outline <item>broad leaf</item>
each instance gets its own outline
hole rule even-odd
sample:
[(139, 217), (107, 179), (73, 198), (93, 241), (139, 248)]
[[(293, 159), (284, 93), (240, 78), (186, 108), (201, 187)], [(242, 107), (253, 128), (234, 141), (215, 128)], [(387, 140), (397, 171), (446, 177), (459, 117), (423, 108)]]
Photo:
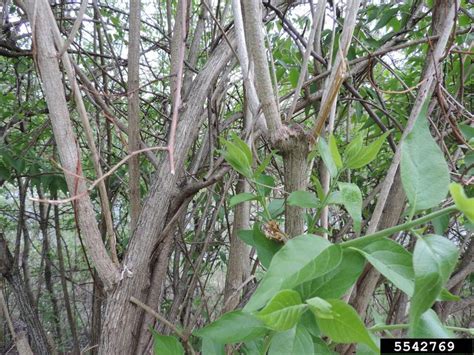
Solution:
[(247, 201), (254, 200), (258, 197), (257, 196), (251, 193), (249, 193), (243, 192), (245, 193), (240, 193), (235, 195), (231, 197), (229, 204), (229, 208), (231, 208), (238, 204)]
[(331, 177), (335, 177), (337, 174), (337, 170), (338, 170), (335, 162), (333, 159), (330, 149), (324, 138), (320, 137), (318, 141), (318, 145), (319, 151), (326, 167), (328, 170)]
[(356, 232), (360, 232), (361, 227), (362, 215), (362, 196), (359, 188), (356, 184), (339, 182), (338, 184), (342, 199), (342, 203), (352, 218), (354, 223), (354, 228)]
[(314, 347), (314, 353), (320, 355), (318, 354), (331, 355), (337, 355), (339, 354), (330, 349), (324, 340), (320, 338), (315, 338), (313, 339)]
[(454, 337), (453, 333), (444, 327), (436, 314), (432, 309), (428, 309), (427, 311), (422, 314), (420, 318), (416, 323), (411, 326), (410, 331), (410, 336), (416, 338), (452, 338)]
[(225, 160), (237, 171), (243, 175), (248, 178), (252, 177), (252, 153), (246, 143), (234, 134), (232, 137), (233, 141), (228, 141), (222, 138), (222, 144), (225, 148), (222, 154)]
[(253, 160), (253, 158), (252, 153), (250, 147), (235, 133), (231, 135), (232, 143), (234, 143), (240, 150), (243, 154), (246, 159), (249, 166), (252, 166)]
[(155, 331), (152, 331), (154, 343), (154, 355), (177, 355), (184, 354), (184, 349), (181, 343), (176, 337), (172, 336), (165, 336), (160, 334)]
[(289, 196), (287, 200), (287, 203), (292, 206), (296, 206), (304, 208), (317, 208), (321, 205), (320, 204), (315, 194), (311, 192), (307, 191), (293, 191)]
[(450, 183), (449, 188), (450, 192), (454, 200), (456, 207), (469, 219), (471, 223), (474, 223), (474, 197), (469, 198), (466, 196), (464, 190), (460, 184), (456, 183)]
[(450, 215), (446, 214), (436, 218), (432, 219), (431, 224), (433, 225), (434, 231), (435, 233), (439, 235), (443, 235), (446, 231), (449, 226)]
[(253, 230), (239, 230), (237, 234), (241, 240), (242, 240), (247, 244), (256, 248), (257, 254), (261, 264), (266, 268), (268, 268), (270, 264), (271, 260), (275, 254), (282, 246), (282, 244), (267, 238), (264, 233), (261, 232), (257, 223), (254, 226)]
[(248, 355), (263, 354), (263, 349), (265, 345), (264, 343), (264, 339), (263, 338), (259, 338), (251, 341), (245, 342), (242, 348), (241, 353), (243, 355)]
[(412, 260), (412, 255), (407, 250), (397, 243), (389, 239), (385, 238), (373, 242), (366, 246), (361, 250), (355, 248), (383, 275), (397, 287), (410, 296), (413, 294), (414, 286), (414, 274)]
[(282, 289), (292, 288), (303, 282), (325, 274), (335, 268), (340, 263), (340, 258), (334, 257), (341, 253), (339, 246), (329, 249), (333, 245), (325, 239), (321, 237), (313, 235), (304, 235), (289, 240), (274, 256), (267, 272), (264, 276), (259, 286), (243, 310), (251, 312), (260, 309), (277, 292)]
[(255, 183), (257, 192), (259, 196), (268, 196), (275, 185), (274, 178), (268, 175), (262, 174), (256, 179)]
[(328, 139), (329, 149), (331, 153), (332, 158), (337, 168), (340, 169), (343, 167), (342, 159), (337, 146), (336, 140), (333, 134), (330, 134)]
[(306, 307), (306, 305), (302, 303), (300, 295), (295, 290), (282, 290), (276, 294), (262, 310), (257, 313), (257, 317), (263, 321), (268, 328), (278, 331), (284, 331), (294, 327), (299, 320)]
[(390, 131), (387, 131), (378, 138), (373, 142), (367, 146), (361, 149), (358, 154), (351, 157), (347, 162), (347, 166), (352, 169), (358, 169), (363, 167), (367, 165), (375, 159), (387, 137), (390, 133)]
[(362, 272), (365, 264), (365, 259), (356, 251), (344, 248), (341, 261), (335, 269), (324, 275), (309, 281), (303, 283), (295, 288), (305, 300), (316, 296), (323, 298), (339, 298), (351, 287), (358, 278)]
[(393, 8), (385, 10), (383, 13), (382, 13), (380, 18), (373, 30), (374, 31), (375, 31), (387, 25), (388, 22), (394, 18), (396, 18), (396, 16), (395, 16), (399, 9), (397, 8)]
[(309, 306), (310, 310), (312, 311), (316, 318), (323, 319), (334, 319), (334, 314), (332, 310), (332, 304), (325, 300), (321, 298), (317, 297), (312, 297), (314, 298), (308, 299), (305, 301)]
[(262, 321), (249, 313), (238, 311), (227, 313), (217, 320), (205, 327), (194, 332), (193, 335), (203, 338), (210, 338), (215, 342), (225, 344), (241, 342), (257, 338), (261, 336), (267, 332), (267, 329)]
[(223, 156), (226, 161), (237, 171), (241, 174), (248, 178), (252, 177), (251, 162), (248, 158), (248, 156), (239, 146), (232, 142), (224, 140), (222, 140), (225, 149), (223, 152)]
[(344, 151), (344, 161), (347, 166), (352, 160), (357, 159), (358, 156), (362, 150), (363, 144), (363, 137), (361, 133), (359, 133), (351, 141), (347, 146)]
[(402, 142), (401, 153), (401, 177), (404, 189), (413, 211), (423, 210), (436, 206), (445, 198), (448, 191), (449, 178), (449, 170), (443, 154), (430, 133), (426, 117), (428, 104), (428, 99), (412, 130)]
[(378, 351), (378, 348), (366, 329), (364, 324), (359, 317), (356, 311), (351, 306), (340, 300), (336, 299), (330, 299), (326, 301), (331, 304), (332, 308), (333, 319), (323, 318), (318, 318), (316, 315), (317, 322), (320, 328), (321, 332), (330, 337), (334, 341), (340, 343), (366, 343), (373, 351)]
[(285, 209), (285, 200), (283, 199), (271, 199), (267, 206), (267, 209), (272, 219), (277, 219), (277, 217), (283, 213)]
[(288, 330), (284, 332), (279, 333), (273, 336), (270, 345), (268, 355), (277, 355), (300, 354), (309, 355), (314, 354), (314, 348), (312, 338), (310, 334), (306, 328), (299, 324), (299, 325)]
[(430, 308), (439, 295), (443, 285), (448, 279), (455, 267), (459, 255), (457, 247), (450, 241), (446, 238), (435, 235), (430, 235), (418, 239), (413, 254), (413, 263), (415, 275), (415, 285), (414, 294), (411, 300), (410, 315), (410, 323), (415, 324), (424, 312)]
[(207, 338), (203, 338), (202, 340), (202, 344), (201, 349), (202, 355), (225, 355), (225, 345), (221, 343), (217, 343), (212, 340), (213, 339)]

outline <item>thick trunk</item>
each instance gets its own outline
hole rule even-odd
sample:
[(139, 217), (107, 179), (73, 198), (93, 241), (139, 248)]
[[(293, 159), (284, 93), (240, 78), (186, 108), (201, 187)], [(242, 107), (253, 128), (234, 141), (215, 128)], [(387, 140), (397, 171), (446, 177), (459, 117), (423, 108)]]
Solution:
[[(131, 239), (124, 261), (124, 267), (132, 272), (128, 274), (124, 272), (124, 278), (108, 298), (99, 350), (100, 354), (134, 354), (137, 344), (137, 335), (142, 317), (142, 311), (129, 302), (131, 295), (142, 301), (146, 301), (150, 280), (150, 262), (154, 248), (162, 240), (158, 240), (167, 220), (168, 207), (172, 198), (176, 193), (179, 173), (171, 176), (169, 160), (166, 156), (162, 156), (156, 174), (156, 179), (143, 206), (136, 229)], [(186, 98), (181, 112), (176, 134), (175, 157), (176, 168), (181, 169), (188, 152), (199, 131), (204, 103), (209, 90), (230, 59), (232, 53), (225, 41), (218, 46), (205, 67), (196, 77)], [(232, 43), (234, 37), (229, 34)]]
[[(225, 286), (224, 291), (224, 303), (223, 312), (227, 312), (233, 310), (239, 304), (240, 300), (241, 284), (248, 278), (250, 270), (249, 249), (247, 245), (239, 238), (237, 234), (239, 230), (245, 229), (249, 229), (250, 213), (250, 202), (245, 202), (236, 206), (234, 214), (233, 228), (230, 238), (230, 247)], [(243, 193), (249, 191), (249, 183), (240, 175), (241, 180), (237, 183), (237, 189), (236, 193)]]
[[(140, 147), (139, 124), (140, 120), (139, 65), (140, 51), (140, 9), (141, 7), (140, 0), (131, 0), (130, 5), (129, 26), (130, 24), (128, 55), (128, 123), (129, 153), (138, 150)], [(140, 179), (139, 156), (134, 156), (129, 161), (130, 217), (130, 234), (132, 234), (136, 226), (140, 211)]]
[[(307, 158), (310, 146), (310, 137), (304, 131), (302, 127), (295, 125), (289, 130), (290, 134), (289, 139), (286, 143), (288, 148), (283, 151), (284, 165), (284, 178), (285, 190), (288, 194), (298, 190), (306, 190), (308, 179), (308, 166)], [(304, 221), (305, 209), (300, 207), (287, 205), (285, 211), (285, 233), (291, 238), (303, 234), (305, 229)]]
[(106, 288), (110, 288), (118, 281), (119, 275), (118, 270), (110, 258), (102, 241), (97, 225), (91, 200), (86, 192), (87, 188), (82, 173), (81, 155), (73, 129), (64, 92), (64, 86), (57, 56), (58, 52), (54, 44), (54, 36), (56, 23), (51, 23), (51, 10), (48, 3), (44, 0), (35, 1), (31, 0), (25, 2), (30, 23), (34, 24), (33, 29), (33, 40), (35, 44), (36, 62), (41, 78), (56, 143), (62, 166), (66, 172), (65, 176), (69, 191), (72, 197), (83, 192), (84, 196), (74, 201), (75, 211), (77, 215), (78, 223), (84, 237), (84, 244)]

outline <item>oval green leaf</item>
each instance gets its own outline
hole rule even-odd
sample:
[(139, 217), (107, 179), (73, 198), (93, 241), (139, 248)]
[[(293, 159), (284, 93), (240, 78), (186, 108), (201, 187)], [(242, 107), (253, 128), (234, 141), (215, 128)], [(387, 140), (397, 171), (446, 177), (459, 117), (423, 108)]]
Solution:
[(209, 338), (218, 343), (227, 344), (241, 342), (257, 338), (261, 336), (267, 332), (267, 329), (261, 320), (249, 313), (238, 311), (227, 313), (217, 320), (205, 327), (194, 332), (193, 335), (204, 338)]
[(430, 308), (437, 298), (441, 291), (442, 287), (449, 277), (456, 265), (459, 254), (457, 247), (450, 241), (442, 236), (433, 235), (429, 235), (418, 239), (413, 254), (413, 264), (415, 275), (415, 286), (410, 309), (410, 323), (415, 324), (424, 312)]
[(262, 310), (257, 313), (257, 317), (263, 321), (268, 328), (278, 331), (284, 331), (294, 327), (296, 325), (305, 309), (306, 309), (306, 305), (302, 303), (300, 295), (295, 290), (282, 290), (276, 294)]
[(416, 122), (412, 130), (402, 142), (401, 151), (401, 177), (404, 189), (413, 211), (427, 209), (438, 205), (446, 196), (450, 179), (448, 167), (442, 152), (430, 133), (426, 117), (427, 105), (425, 105)]
[(321, 332), (330, 337), (334, 341), (340, 343), (362, 343), (366, 344), (375, 351), (379, 351), (378, 347), (372, 339), (357, 313), (351, 306), (340, 300), (336, 299), (325, 300), (332, 306), (333, 319), (315, 317)]
[(342, 199), (342, 203), (352, 218), (354, 223), (354, 228), (356, 232), (360, 232), (361, 228), (362, 214), (362, 195), (360, 190), (358, 186), (351, 183), (347, 183), (339, 182), (338, 184)]

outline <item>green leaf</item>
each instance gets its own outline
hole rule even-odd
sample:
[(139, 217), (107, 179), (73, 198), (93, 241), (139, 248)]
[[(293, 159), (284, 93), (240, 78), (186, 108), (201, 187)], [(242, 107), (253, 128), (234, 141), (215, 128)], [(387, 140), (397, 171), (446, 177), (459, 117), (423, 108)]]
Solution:
[(387, 24), (390, 20), (394, 18), (395, 14), (398, 12), (398, 8), (393, 8), (384, 11), (380, 19), (374, 28), (373, 31), (375, 31), (387, 25)]
[(237, 231), (237, 236), (247, 244), (256, 248), (257, 253), (259, 260), (263, 267), (268, 268), (273, 257), (281, 248), (282, 244), (267, 238), (264, 233), (261, 232), (257, 223), (254, 226), (253, 230), (241, 230)]
[(269, 302), (256, 316), (263, 321), (268, 328), (278, 331), (284, 331), (294, 327), (299, 320), (306, 307), (306, 305), (302, 303), (300, 295), (295, 290), (282, 290), (275, 295)]
[(255, 181), (256, 185), (256, 189), (259, 196), (268, 196), (272, 190), (272, 189), (275, 185), (274, 178), (271, 176), (262, 174), (258, 176), (258, 177)]
[(411, 327), (410, 332), (410, 336), (416, 338), (454, 338), (454, 334), (443, 326), (441, 322), (436, 314), (432, 309), (428, 309), (427, 311), (423, 313), (418, 321)]
[(474, 139), (474, 127), (464, 124), (460, 124), (462, 125), (459, 125), (460, 130), (467, 141), (470, 141), (473, 137)]
[(416, 324), (423, 313), (430, 308), (439, 295), (443, 285), (445, 284), (456, 265), (459, 253), (457, 247), (450, 241), (446, 238), (435, 235), (430, 235), (418, 239), (413, 254), (413, 263), (415, 275), (415, 287), (413, 296), (411, 300), (410, 315), (410, 322), (412, 325)]
[(241, 355), (248, 355), (263, 354), (263, 349), (265, 345), (264, 343), (264, 339), (263, 338), (259, 338), (252, 341), (245, 342), (242, 348), (242, 350)]
[(267, 155), (263, 161), (255, 170), (254, 176), (257, 178), (265, 171), (266, 167), (270, 164), (271, 160), (275, 154), (277, 152), (274, 150), (272, 150), (270, 154)]
[(354, 223), (354, 228), (356, 232), (360, 232), (361, 228), (362, 214), (362, 196), (359, 188), (356, 184), (339, 182), (338, 184), (342, 199), (342, 203), (352, 218)]
[(325, 300), (319, 297), (314, 297), (310, 299), (308, 299), (305, 301), (309, 306), (310, 310), (312, 311), (316, 318), (330, 319), (334, 319), (334, 314), (332, 310), (332, 304)]
[(285, 200), (283, 199), (271, 199), (267, 206), (267, 209), (270, 214), (271, 218), (275, 220), (277, 219), (277, 217), (283, 213), (285, 209)]
[(184, 355), (184, 351), (183, 347), (180, 342), (176, 337), (172, 336), (167, 336), (161, 335), (152, 329), (152, 331), (154, 342), (154, 355), (177, 355), (182, 354)]
[(320, 328), (321, 332), (327, 335), (334, 341), (340, 343), (366, 343), (373, 351), (378, 351), (378, 347), (372, 339), (357, 313), (351, 306), (340, 300), (336, 299), (330, 299), (326, 301), (331, 304), (332, 307), (333, 319), (321, 318), (315, 317)]
[(202, 355), (225, 355), (225, 345), (223, 344), (214, 342), (212, 339), (208, 338), (203, 338), (202, 340), (202, 344), (201, 349)]
[(257, 199), (257, 196), (251, 193), (249, 193), (243, 192), (245, 193), (240, 193), (235, 195), (231, 197), (229, 204), (229, 208), (231, 208), (238, 204), (239, 204), (246, 201), (255, 200)]
[(218, 343), (227, 344), (241, 342), (257, 338), (261, 336), (267, 332), (267, 329), (262, 321), (249, 313), (238, 311), (233, 311), (225, 314), (217, 320), (205, 327), (194, 332), (193, 335), (203, 338), (209, 338)]
[(330, 349), (324, 340), (320, 338), (313, 338), (314, 346), (314, 353), (320, 355), (318, 354), (331, 355), (337, 355), (337, 353)]
[(342, 195), (340, 191), (334, 191), (329, 194), (329, 195), (326, 202), (327, 205), (336, 204), (343, 204), (343, 200)]
[(330, 134), (329, 137), (328, 141), (329, 145), (329, 149), (331, 153), (332, 158), (335, 164), (338, 169), (341, 169), (343, 165), (341, 156), (338, 149), (337, 145), (336, 140), (333, 134)]
[(289, 240), (273, 257), (268, 270), (264, 276), (259, 286), (243, 310), (251, 312), (257, 310), (264, 306), (269, 299), (279, 290), (292, 288), (305, 281), (321, 276), (335, 268), (339, 264), (340, 260), (341, 249), (338, 245), (333, 245), (325, 239), (321, 237), (313, 235), (302, 235)]
[(284, 332), (281, 332), (272, 337), (270, 345), (268, 355), (277, 355), (300, 354), (309, 355), (314, 354), (314, 348), (312, 338), (310, 334), (306, 328), (299, 324), (297, 326), (290, 329)]
[(401, 177), (404, 189), (413, 211), (423, 210), (436, 206), (445, 198), (448, 191), (449, 178), (449, 170), (443, 154), (430, 133), (426, 117), (429, 100), (424, 106), (412, 130), (402, 142), (401, 153)]
[(326, 167), (328, 170), (331, 177), (335, 177), (337, 174), (337, 167), (332, 155), (329, 147), (323, 137), (320, 137), (318, 141), (318, 145), (319, 151)]
[(300, 70), (296, 68), (292, 68), (289, 72), (289, 73), (288, 77), (291, 84), (293, 88), (296, 88), (297, 84), (299, 78)]
[(357, 158), (362, 149), (363, 145), (363, 138), (362, 134), (359, 133), (347, 146), (344, 151), (344, 160), (347, 166), (352, 160), (357, 159)]
[(448, 214), (432, 219), (431, 223), (432, 223), (434, 230), (435, 234), (443, 235), (449, 226), (449, 224), (450, 216)]
[(363, 271), (365, 264), (365, 259), (356, 251), (344, 248), (342, 256), (341, 254), (342, 259), (338, 266), (329, 273), (306, 282), (299, 285), (296, 289), (301, 295), (305, 299), (317, 296), (321, 298), (339, 298), (353, 285)]
[(4, 164), (0, 162), (0, 179), (4, 180), (8, 180), (10, 177), (11, 172), (10, 169), (7, 169)]
[(471, 223), (474, 223), (474, 198), (468, 198), (465, 194), (463, 187), (457, 183), (451, 183), (449, 186), (450, 193), (454, 200), (456, 206), (460, 211), (464, 213)]
[(248, 158), (238, 145), (234, 144), (233, 142), (227, 141), (223, 139), (222, 141), (225, 148), (223, 152), (223, 156), (226, 161), (238, 172), (249, 179), (252, 175), (251, 164), (248, 159)]
[(319, 201), (314, 193), (307, 191), (293, 191), (289, 196), (287, 200), (288, 205), (301, 207), (304, 208), (318, 208), (320, 205)]
[(375, 159), (387, 137), (390, 133), (390, 131), (387, 131), (369, 145), (359, 150), (358, 154), (352, 156), (347, 162), (347, 166), (352, 169), (358, 169), (364, 167)]
[(397, 243), (390, 239), (385, 238), (373, 242), (361, 249), (363, 250), (352, 248), (359, 251), (375, 268), (398, 288), (410, 296), (413, 294), (414, 286), (414, 273), (412, 261), (412, 255), (407, 250)]
[(440, 293), (438, 300), (443, 301), (459, 301), (462, 299), (457, 295), (453, 294), (450, 292), (445, 288), (443, 288)]
[(250, 147), (236, 134), (234, 133), (231, 135), (232, 141), (240, 150), (243, 154), (246, 159), (249, 166), (252, 166), (253, 160), (253, 158), (252, 153)]

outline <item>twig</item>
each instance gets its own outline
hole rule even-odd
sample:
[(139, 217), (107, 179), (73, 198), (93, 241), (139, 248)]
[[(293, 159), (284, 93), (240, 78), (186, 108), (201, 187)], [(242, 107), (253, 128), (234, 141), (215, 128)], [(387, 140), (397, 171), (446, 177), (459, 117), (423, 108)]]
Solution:
[(188, 337), (173, 324), (170, 322), (165, 318), (150, 307), (137, 299), (131, 295), (130, 299), (130, 303), (131, 302), (138, 306), (148, 313), (154, 317), (159, 321), (163, 323), (171, 329), (174, 333), (180, 337), (185, 344), (187, 348), (191, 354), (195, 354), (195, 352), (188, 340)]
[(169, 157), (171, 174), (175, 175), (174, 150), (175, 140), (179, 109), (181, 104), (181, 92), (183, 71), (185, 44), (186, 22), (186, 4), (180, 2), (179, 10), (177, 10), (182, 12), (176, 16), (181, 17), (181, 21), (177, 21), (177, 24), (181, 23), (182, 28), (174, 30), (178, 32), (178, 38), (176, 38), (178, 49), (177, 53), (176, 82), (175, 89), (173, 93), (172, 92), (173, 98), (172, 119), (168, 147), (167, 146)]
[(49, 199), (30, 198), (31, 201), (44, 203), (55, 204), (59, 204), (68, 203), (76, 200), (84, 196), (91, 191), (103, 180), (114, 173), (118, 168), (126, 162), (132, 157), (138, 154), (149, 151), (156, 150), (168, 150), (168, 147), (163, 147), (151, 147), (138, 150), (131, 153), (125, 157), (111, 169), (101, 177), (93, 181), (90, 187), (82, 192), (72, 196), (70, 198), (53, 200)]
[(58, 53), (58, 58), (61, 58), (62, 56), (67, 50), (69, 46), (72, 42), (74, 38), (77, 33), (82, 22), (83, 17), (87, 8), (88, 2), (88, 0), (83, 0), (82, 2), (76, 19), (68, 37), (66, 40)]

